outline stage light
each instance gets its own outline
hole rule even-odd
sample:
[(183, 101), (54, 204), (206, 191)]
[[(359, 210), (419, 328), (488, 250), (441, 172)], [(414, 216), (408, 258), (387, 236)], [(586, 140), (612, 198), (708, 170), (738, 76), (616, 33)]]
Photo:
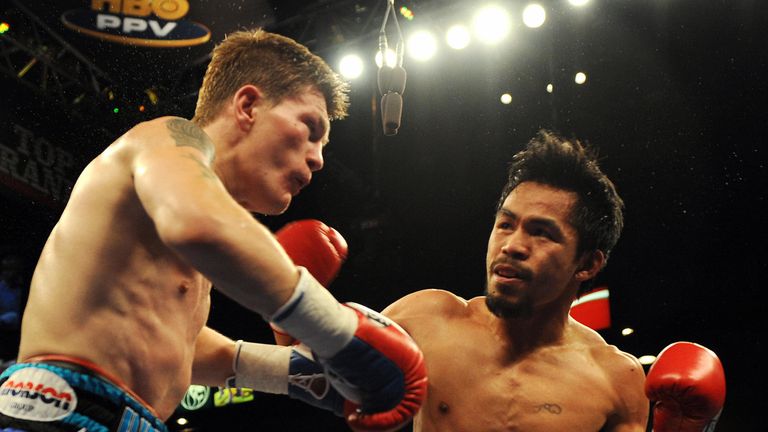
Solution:
[(149, 88), (144, 91), (152, 105), (157, 105), (159, 98), (154, 88)]
[(480, 40), (489, 44), (494, 44), (499, 42), (507, 36), (511, 28), (510, 18), (508, 12), (503, 8), (496, 6), (487, 6), (478, 11), (473, 20), (473, 29)]
[(425, 61), (431, 59), (435, 54), (437, 50), (437, 43), (433, 34), (428, 31), (422, 30), (413, 34), (408, 40), (408, 47), (407, 52), (414, 60), (421, 61)]
[(621, 332), (622, 336), (628, 336), (634, 333), (634, 329), (630, 328), (623, 328)]
[(10, 29), (10, 25), (6, 22), (0, 22), (0, 34), (3, 34), (9, 31)]
[(523, 21), (526, 26), (530, 28), (537, 28), (542, 26), (546, 19), (546, 11), (541, 5), (536, 3), (532, 3), (525, 7), (522, 15)]
[(399, 11), (402, 16), (407, 20), (411, 21), (414, 19), (414, 15), (412, 11), (408, 8), (404, 6), (402, 6)]
[[(386, 56), (386, 65), (390, 67), (395, 67), (397, 63), (397, 55), (395, 51), (387, 47), (385, 58)], [(383, 66), (382, 53), (378, 50), (375, 56), (375, 63), (379, 68)]]
[(138, 109), (140, 112), (144, 112), (146, 108), (145, 107), (144, 105), (140, 105), (138, 108)]
[(585, 83), (587, 78), (586, 74), (582, 72), (577, 72), (574, 78), (575, 83), (580, 85)]
[(339, 64), (339, 71), (341, 75), (348, 79), (353, 79), (357, 78), (362, 75), (364, 68), (363, 61), (358, 55), (354, 54), (344, 55)]
[(568, 0), (571, 5), (576, 6), (582, 6), (586, 5), (589, 1), (590, 0)]
[(508, 93), (505, 93), (501, 95), (500, 99), (501, 103), (507, 105), (511, 103), (512, 101), (512, 95)]
[(653, 364), (656, 360), (656, 356), (652, 355), (643, 355), (638, 358), (639, 362), (643, 365), (649, 365)]
[(187, 424), (188, 422), (188, 421), (186, 418), (182, 417), (179, 418), (178, 418), (176, 422), (178, 425), (182, 425), (182, 426)]
[(446, 33), (446, 42), (448, 46), (454, 49), (461, 49), (465, 48), (469, 45), (470, 41), (470, 35), (469, 31), (466, 26), (460, 25), (455, 25), (450, 27)]
[(112, 110), (114, 114), (118, 114), (119, 113), (119, 109), (118, 107), (114, 107), (113, 110)]
[(554, 90), (553, 84), (549, 83), (546, 87), (546, 91), (549, 93), (553, 93), (553, 88)]

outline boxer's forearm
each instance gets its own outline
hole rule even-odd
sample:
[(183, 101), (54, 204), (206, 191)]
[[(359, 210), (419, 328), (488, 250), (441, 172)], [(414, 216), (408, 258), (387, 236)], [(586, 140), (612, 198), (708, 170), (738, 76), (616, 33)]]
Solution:
[(299, 275), (297, 269), (267, 229), (254, 220), (238, 220), (234, 217), (230, 224), (219, 221), (199, 221), (195, 223), (197, 232), (172, 245), (185, 259), (204, 274), (213, 284), (214, 288), (251, 310), (265, 316), (269, 316), (289, 299), (298, 281)]
[(235, 351), (235, 342), (229, 338), (208, 327), (204, 327), (199, 334), (195, 344), (195, 352), (192, 371), (192, 384), (211, 386), (224, 386), (227, 380), (233, 373), (233, 362)]

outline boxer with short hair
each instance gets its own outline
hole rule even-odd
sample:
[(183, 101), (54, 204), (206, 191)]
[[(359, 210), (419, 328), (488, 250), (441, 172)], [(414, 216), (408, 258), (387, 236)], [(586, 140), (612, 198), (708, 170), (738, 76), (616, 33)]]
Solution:
[(424, 353), (430, 380), (428, 398), (414, 421), (415, 432), (482, 431), (646, 431), (649, 403), (643, 392), (644, 370), (636, 358), (606, 343), (600, 335), (569, 317), (570, 305), (605, 265), (623, 227), (622, 202), (611, 181), (601, 171), (585, 145), (575, 140), (566, 140), (544, 130), (513, 158), (498, 206), (488, 242), (486, 261), (487, 283), (485, 295), (467, 300), (443, 290), (421, 290), (398, 300), (382, 312), (409, 332)]
[[(410, 333), (424, 353), (429, 373), (429, 386), (425, 403), (413, 422), (413, 432), (489, 432), (514, 430), (535, 431), (601, 431), (646, 432), (650, 401), (654, 402), (653, 431), (658, 432), (713, 432), (725, 399), (725, 373), (715, 353), (703, 346), (688, 342), (676, 342), (662, 351), (646, 378), (638, 359), (607, 344), (599, 334), (568, 316), (572, 301), (587, 290), (594, 276), (603, 268), (620, 235), (623, 224), (623, 203), (610, 180), (602, 173), (590, 151), (578, 141), (569, 141), (543, 130), (514, 159), (500, 200), (488, 243), (486, 295), (468, 301), (441, 289), (422, 290), (396, 301), (382, 312)], [(323, 371), (316, 367), (314, 375), (295, 374), (294, 369), (311, 370), (309, 358), (297, 356), (295, 348), (283, 348), (285, 371), (275, 377), (287, 393), (319, 407), (339, 413), (343, 397), (323, 383)], [(275, 338), (280, 344), (297, 344), (296, 340), (276, 329)], [(299, 386), (292, 377), (301, 376), (308, 385)]]
[(714, 352), (698, 345), (684, 342), (662, 352), (647, 379), (637, 358), (608, 344), (599, 334), (570, 317), (569, 310), (574, 300), (587, 289), (595, 276), (603, 268), (623, 228), (623, 203), (613, 184), (600, 169), (589, 148), (578, 141), (565, 139), (543, 130), (512, 161), (488, 241), (486, 260), (487, 282), (485, 296), (465, 300), (444, 290), (422, 290), (395, 302), (382, 312), (399, 324), (414, 338), (424, 354), (429, 374), (428, 398), (414, 421), (414, 432), (587, 431), (646, 432), (650, 399), (655, 401), (654, 431), (663, 432), (711, 432), (722, 407), (725, 389), (723, 370)]
[[(139, 124), (112, 143), (85, 168), (76, 183), (64, 211), (47, 240), (35, 270), (22, 323), (19, 363), (0, 374), (0, 428), (27, 431), (62, 431), (165, 430), (164, 422), (174, 411), (191, 383), (221, 387), (229, 380), (258, 381), (271, 364), (261, 355), (206, 327), (212, 286), (301, 340), (312, 350), (312, 360), (327, 374), (353, 389), (354, 417), (369, 416), (376, 421), (352, 425), (361, 430), (386, 430), (408, 421), (420, 405), (426, 381), (421, 353), (408, 336), (380, 323), (376, 316), (339, 304), (308, 271), (295, 265), (272, 235), (250, 212), (273, 215), (282, 213), (323, 165), (323, 149), (329, 140), (330, 120), (344, 118), (348, 106), (347, 87), (322, 59), (291, 39), (259, 30), (234, 32), (215, 48), (203, 82), (193, 121), (167, 116)], [(376, 414), (394, 409), (403, 414), (398, 418), (379, 419)]]

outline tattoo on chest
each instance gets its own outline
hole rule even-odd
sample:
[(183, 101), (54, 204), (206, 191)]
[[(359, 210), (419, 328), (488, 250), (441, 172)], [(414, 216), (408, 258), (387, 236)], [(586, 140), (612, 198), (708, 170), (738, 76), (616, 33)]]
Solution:
[(538, 405), (534, 407), (534, 413), (546, 412), (552, 414), (558, 415), (562, 413), (562, 409), (558, 404), (543, 403), (545, 404)]
[(183, 146), (196, 148), (204, 154), (208, 163), (212, 163), (215, 157), (215, 149), (213, 143), (210, 139), (200, 127), (190, 121), (178, 118), (174, 118), (166, 122), (166, 125), (177, 146), (181, 147)]

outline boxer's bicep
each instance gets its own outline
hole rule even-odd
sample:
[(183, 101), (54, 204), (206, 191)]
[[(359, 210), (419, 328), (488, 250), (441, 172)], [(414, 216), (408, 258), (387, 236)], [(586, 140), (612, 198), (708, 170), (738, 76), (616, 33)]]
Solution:
[(230, 196), (212, 168), (215, 152), (214, 144), (201, 128), (189, 121), (179, 118), (172, 118), (161, 124), (161, 129), (153, 130), (151, 135), (157, 142), (142, 146), (133, 160), (132, 171), (135, 188), (141, 202), (163, 239), (173, 239), (175, 235), (195, 235), (195, 231), (206, 227), (205, 221), (209, 221), (211, 214), (215, 213), (220, 219), (234, 221), (251, 217)]
[(154, 222), (161, 236), (165, 233), (164, 229), (184, 228), (187, 222), (194, 223), (199, 217), (208, 217), (214, 208), (217, 213), (236, 206), (236, 205), (210, 167), (206, 165), (202, 152), (190, 147), (173, 147), (163, 146), (142, 151), (135, 159), (132, 172), (135, 190), (145, 210)]

